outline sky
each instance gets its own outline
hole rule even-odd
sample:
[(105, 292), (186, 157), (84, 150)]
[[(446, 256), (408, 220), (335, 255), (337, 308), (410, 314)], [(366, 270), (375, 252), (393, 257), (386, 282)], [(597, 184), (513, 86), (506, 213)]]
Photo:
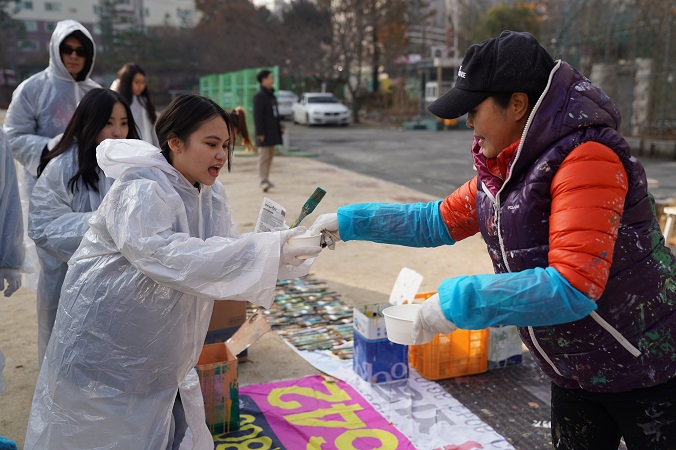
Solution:
[(257, 6), (265, 6), (269, 9), (272, 9), (274, 2), (274, 0), (253, 0), (253, 3)]

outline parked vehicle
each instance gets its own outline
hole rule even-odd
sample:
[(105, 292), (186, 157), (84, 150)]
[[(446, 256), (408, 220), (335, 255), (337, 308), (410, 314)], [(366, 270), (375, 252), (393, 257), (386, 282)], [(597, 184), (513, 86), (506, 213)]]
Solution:
[(339, 124), (347, 127), (349, 120), (349, 109), (344, 105), (331, 93), (303, 93), (299, 101), (293, 104), (293, 119), (294, 123), (300, 123), (309, 125), (326, 124)]
[(298, 99), (297, 95), (291, 91), (281, 90), (276, 92), (278, 107), (280, 118), (285, 119), (292, 119), (292, 106)]

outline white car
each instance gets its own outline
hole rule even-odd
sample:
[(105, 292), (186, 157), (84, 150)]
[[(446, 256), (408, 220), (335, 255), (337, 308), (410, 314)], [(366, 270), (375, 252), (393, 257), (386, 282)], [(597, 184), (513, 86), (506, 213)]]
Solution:
[(344, 105), (331, 93), (303, 93), (299, 101), (293, 104), (293, 119), (294, 123), (301, 123), (309, 125), (324, 124), (340, 124), (344, 126), (348, 125), (350, 114), (348, 108)]
[(290, 119), (292, 116), (292, 107), (295, 102), (297, 102), (298, 98), (296, 94), (290, 91), (281, 90), (276, 92), (277, 101), (279, 114), (281, 119)]

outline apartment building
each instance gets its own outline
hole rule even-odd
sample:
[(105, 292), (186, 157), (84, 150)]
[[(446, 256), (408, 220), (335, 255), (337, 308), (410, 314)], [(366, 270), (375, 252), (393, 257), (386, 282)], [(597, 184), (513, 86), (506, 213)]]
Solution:
[(48, 51), (50, 37), (57, 22), (66, 19), (74, 19), (83, 24), (92, 34), (95, 40), (101, 33), (101, 18), (106, 15), (106, 4), (114, 4), (116, 20), (123, 26), (127, 23), (143, 28), (147, 28), (165, 25), (172, 26), (194, 26), (199, 19), (194, 0), (117, 0), (113, 1), (99, 0), (20, 0), (9, 3), (9, 14), (24, 24), (25, 34), (17, 41), (14, 48), (6, 49), (17, 56), (18, 60), (28, 61), (45, 55)]

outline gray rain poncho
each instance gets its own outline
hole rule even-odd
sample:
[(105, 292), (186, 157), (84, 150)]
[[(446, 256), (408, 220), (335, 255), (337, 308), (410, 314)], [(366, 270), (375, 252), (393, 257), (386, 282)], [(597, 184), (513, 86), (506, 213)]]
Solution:
[[(268, 308), (272, 303), (280, 262), (281, 232), (237, 234), (223, 186), (218, 180), (211, 186), (194, 187), (166, 161), (157, 148), (138, 140), (106, 140), (97, 147), (98, 164), (108, 176), (116, 179), (94, 216), (79, 248), (69, 262), (52, 335), (40, 373), (32, 405), (25, 445), (25, 449), (166, 449), (172, 417), (172, 406), (179, 391), (195, 449), (213, 449), (213, 441), (205, 424), (203, 401), (194, 369), (203, 345), (215, 299), (246, 300)], [(307, 274), (310, 265), (304, 265), (298, 276)]]
[(145, 99), (139, 96), (133, 96), (132, 102), (130, 106), (131, 111), (140, 133), (141, 139), (154, 145), (159, 146), (158, 139), (154, 128), (154, 124), (151, 120), (148, 112)]
[(22, 240), (23, 228), (15, 165), (8, 148), (8, 143), (5, 133), (0, 130), (0, 268), (6, 268), (21, 269), (24, 254)]
[(67, 262), (76, 250), (89, 226), (88, 220), (99, 205), (112, 184), (113, 180), (109, 178), (99, 169), (98, 193), (86, 185), (80, 177), (76, 183), (74, 193), (69, 186), (69, 182), (79, 169), (76, 144), (72, 144), (68, 150), (50, 161), (34, 186), (31, 198), (28, 221), (28, 236), (35, 241), (40, 261), (40, 272), (37, 295), (38, 335), (38, 361), (42, 363), (55, 318), (62, 284), (68, 268)]
[[(24, 255), (23, 242), (23, 228), (20, 203), (14, 162), (9, 151), (7, 139), (5, 133), (0, 129), (0, 268), (21, 269)], [(2, 373), (4, 365), (4, 357), (0, 349), (0, 395), (5, 389), (5, 383)], [(5, 283), (1, 278), (0, 282)]]
[[(15, 90), (4, 120), (4, 129), (8, 136), (11, 154), (22, 165), (17, 174), (21, 198), (24, 222), (26, 223), (31, 192), (37, 177), (37, 170), (42, 152), (49, 140), (63, 133), (82, 97), (91, 89), (101, 87), (89, 77), (94, 66), (95, 48), (93, 40), (88, 30), (75, 20), (65, 20), (58, 22), (52, 34), (49, 47), (50, 59), (48, 68), (24, 80)], [(68, 36), (77, 31), (82, 32), (81, 36), (90, 40), (92, 55), (84, 81), (75, 81), (68, 72), (61, 59), (59, 46)], [(37, 264), (33, 242), (26, 238), (27, 255), (26, 272), (37, 272)], [(35, 288), (35, 280), (24, 280), (24, 284), (33, 289)]]

